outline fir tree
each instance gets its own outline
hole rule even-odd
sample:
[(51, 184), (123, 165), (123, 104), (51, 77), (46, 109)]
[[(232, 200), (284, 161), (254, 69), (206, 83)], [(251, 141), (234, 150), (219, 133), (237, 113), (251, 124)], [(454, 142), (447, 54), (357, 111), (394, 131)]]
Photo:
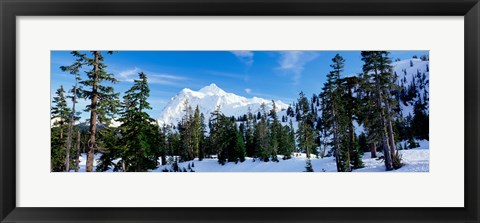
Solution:
[(272, 108), (270, 111), (269, 116), (272, 121), (271, 125), (269, 126), (270, 142), (269, 151), (271, 158), (272, 161), (278, 161), (277, 155), (279, 150), (284, 152), (286, 144), (282, 144), (282, 127), (279, 121), (278, 122), (278, 117), (276, 111), (277, 108), (275, 103), (272, 99)]
[[(105, 71), (106, 66), (104, 63), (104, 58), (101, 51), (92, 51), (93, 58), (83, 57), (86, 61), (86, 65), (93, 68), (87, 72), (87, 79), (79, 83), (85, 87), (81, 92), (82, 97), (90, 101), (90, 103), (85, 110), (90, 112), (89, 126), (88, 154), (86, 166), (86, 171), (89, 172), (93, 171), (93, 166), (94, 154), (97, 147), (96, 135), (97, 133), (97, 124), (103, 124), (108, 125), (111, 119), (116, 112), (119, 105), (118, 97), (118, 93), (115, 93), (113, 87), (101, 84), (105, 82), (115, 83), (119, 82), (114, 77), (114, 75)], [(107, 52), (110, 54), (113, 52)]]
[(367, 127), (371, 133), (375, 132), (374, 136), (380, 137), (376, 140), (382, 141), (382, 148), (385, 158), (386, 169), (389, 170), (400, 167), (400, 160), (397, 155), (393, 129), (393, 124), (394, 109), (391, 105), (397, 104), (392, 96), (392, 91), (398, 89), (392, 71), (391, 62), (386, 51), (361, 51), (362, 61), (364, 61), (363, 70), (363, 88), (371, 97), (374, 102), (367, 102), (367, 110), (369, 110), (371, 115), (367, 118), (371, 123)]
[(51, 119), (55, 121), (51, 127), (51, 171), (66, 171), (66, 165), (65, 161), (66, 153), (66, 144), (64, 136), (64, 130), (67, 128), (71, 112), (67, 105), (64, 88), (61, 86), (56, 92), (56, 96), (53, 98), (51, 110)]
[(343, 71), (345, 60), (338, 53), (332, 60), (333, 63), (329, 66), (333, 69), (327, 75), (327, 80), (324, 85), (320, 97), (322, 100), (322, 114), (323, 128), (325, 128), (324, 137), (331, 137), (331, 142), (329, 143), (332, 147), (336, 162), (338, 172), (347, 172), (351, 171), (350, 164), (350, 145), (348, 131), (348, 117), (345, 105), (348, 102), (345, 102), (346, 94), (345, 88), (341, 86), (342, 82), (341, 75)]
[(262, 160), (268, 163), (270, 154), (269, 153), (269, 139), (266, 113), (265, 109), (265, 105), (266, 104), (262, 103), (261, 108), (261, 110), (263, 114), (260, 115), (260, 120), (255, 127), (254, 137), (255, 143), (255, 151), (256, 157), (258, 157)]
[(199, 158), (204, 154), (200, 151), (201, 141), (202, 143), (204, 137), (202, 129), (201, 117), (200, 112), (198, 105), (197, 105), (194, 112), (191, 128), (192, 128), (193, 147), (193, 151), (194, 155), (195, 156)]
[(66, 100), (65, 91), (63, 87), (63, 85), (62, 84), (58, 90), (57, 88), (56, 95), (53, 99), (52, 103), (54, 104), (51, 109), (51, 119), (54, 120), (53, 126), (58, 126), (60, 129), (60, 139), (63, 139), (63, 133), (66, 128), (69, 121), (69, 118), (71, 114), (71, 110), (68, 108)]
[(193, 112), (192, 108), (188, 105), (188, 100), (184, 100), (184, 115), (181, 121), (178, 126), (178, 128), (180, 135), (182, 143), (182, 147), (180, 148), (179, 153), (181, 160), (179, 161), (189, 161), (194, 159), (195, 154), (194, 129), (193, 116)]
[(211, 113), (210, 122), (210, 144), (214, 151), (217, 155), (218, 162), (223, 165), (227, 162), (228, 156), (229, 151), (227, 150), (231, 140), (229, 140), (228, 124), (230, 120), (229, 118), (225, 117), (221, 111), (219, 105), (216, 110)]
[(299, 146), (306, 154), (307, 158), (311, 158), (311, 154), (316, 154), (315, 138), (315, 132), (313, 128), (314, 120), (313, 114), (310, 109), (308, 101), (303, 92), (300, 92), (298, 101), (297, 105), (299, 106), (299, 112), (296, 114), (299, 114), (299, 120), (298, 124), (297, 137), (299, 142)]
[(159, 127), (155, 124), (155, 120), (150, 117), (146, 111), (147, 110), (151, 109), (150, 105), (147, 100), (150, 93), (146, 74), (140, 71), (139, 75), (139, 79), (134, 81), (134, 85), (126, 92), (123, 98), (123, 109), (119, 120), (123, 124), (120, 126), (121, 142), (123, 149), (121, 156), (122, 161), (125, 163), (125, 171), (130, 171), (141, 172), (156, 168), (157, 162), (155, 154), (156, 154), (158, 148), (156, 142), (157, 131)]
[(77, 100), (78, 95), (80, 90), (77, 83), (81, 80), (79, 72), (82, 67), (86, 62), (85, 55), (77, 51), (72, 51), (71, 53), (76, 59), (72, 65), (68, 66), (61, 66), (60, 69), (65, 72), (69, 72), (70, 74), (74, 75), (75, 83), (72, 90), (73, 96), (71, 97), (72, 103), (72, 110), (70, 116), (69, 124), (68, 129), (68, 135), (66, 151), (65, 167), (68, 172), (70, 169), (70, 161), (71, 163), (70, 154), (70, 150), (72, 145), (73, 135), (73, 126), (75, 121), (79, 119), (75, 106), (76, 106)]
[(311, 162), (310, 158), (309, 160), (308, 158), (306, 162), (306, 168), (305, 166), (306, 170), (303, 172), (314, 172)]
[(246, 126), (245, 140), (246, 142), (246, 156), (249, 157), (255, 157), (255, 138), (254, 140), (255, 125), (256, 123), (254, 119), (254, 115), (252, 114), (251, 109), (249, 106), (248, 109)]
[(358, 113), (357, 108), (359, 104), (356, 97), (353, 96), (353, 92), (357, 87), (358, 81), (357, 77), (346, 77), (341, 79), (342, 85), (345, 90), (343, 97), (343, 101), (345, 108), (345, 112), (347, 124), (348, 140), (348, 147), (350, 162), (355, 170), (356, 169), (363, 167), (363, 163), (361, 159), (361, 151), (359, 151), (359, 145), (355, 135), (354, 121), (358, 119), (356, 114)]
[(246, 149), (244, 141), (243, 131), (235, 131), (235, 135), (236, 135), (235, 139), (235, 143), (233, 147), (235, 152), (236, 159), (237, 159), (237, 157), (240, 162), (244, 162), (245, 161)]

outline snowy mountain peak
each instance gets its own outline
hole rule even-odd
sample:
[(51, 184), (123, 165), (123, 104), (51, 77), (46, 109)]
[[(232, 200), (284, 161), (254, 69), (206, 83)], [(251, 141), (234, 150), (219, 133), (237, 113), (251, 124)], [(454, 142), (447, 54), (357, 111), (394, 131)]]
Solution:
[(211, 83), (211, 84), (200, 89), (199, 92), (200, 92), (211, 95), (225, 95), (226, 93), (225, 91), (218, 87), (215, 83)]
[[(184, 89), (174, 96), (162, 111), (158, 121), (160, 125), (167, 124), (171, 124), (176, 125), (181, 119), (184, 114), (185, 102), (193, 109), (198, 105), (200, 112), (204, 114), (206, 123), (208, 121), (212, 112), (219, 106), (223, 114), (227, 116), (233, 116), (238, 117), (248, 113), (249, 108), (254, 115), (260, 110), (261, 103), (265, 103), (267, 112), (273, 108), (272, 100), (265, 99), (256, 97), (252, 98), (248, 98), (231, 93), (226, 92), (213, 83), (202, 88), (198, 92), (187, 88)], [(280, 101), (275, 101), (277, 112), (288, 109), (288, 105)]]

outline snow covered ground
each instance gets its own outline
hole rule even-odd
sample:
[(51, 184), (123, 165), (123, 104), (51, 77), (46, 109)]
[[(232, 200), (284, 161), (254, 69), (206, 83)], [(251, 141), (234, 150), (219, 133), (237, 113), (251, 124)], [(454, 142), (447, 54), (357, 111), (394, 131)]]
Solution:
[[(178, 164), (181, 169), (188, 169), (188, 165), (194, 165), (193, 170), (196, 172), (301, 172), (305, 171), (306, 161), (307, 160), (305, 154), (299, 154), (299, 156), (294, 156), (292, 159), (286, 160), (279, 159), (279, 162), (265, 162), (258, 160), (254, 161), (251, 157), (242, 162), (235, 163), (231, 162), (221, 166), (216, 159), (205, 159), (201, 161), (195, 160)], [(419, 141), (420, 147), (415, 149), (403, 150), (399, 151), (402, 156), (404, 167), (391, 172), (429, 172), (429, 152), (428, 141)], [(383, 160), (375, 158), (370, 158), (371, 154), (368, 152), (362, 157), (365, 167), (360, 169), (354, 170), (354, 172), (385, 172), (385, 166)], [(336, 166), (334, 157), (327, 157), (323, 158), (312, 158), (311, 161), (314, 172), (336, 172)], [(80, 172), (85, 172), (86, 154), (82, 154), (80, 165)], [(164, 168), (171, 169), (171, 165), (160, 166), (152, 172), (161, 172)], [(101, 154), (96, 154), (95, 160), (99, 158)], [(377, 153), (377, 156), (381, 156), (381, 153)], [(94, 161), (94, 167), (98, 163)]]

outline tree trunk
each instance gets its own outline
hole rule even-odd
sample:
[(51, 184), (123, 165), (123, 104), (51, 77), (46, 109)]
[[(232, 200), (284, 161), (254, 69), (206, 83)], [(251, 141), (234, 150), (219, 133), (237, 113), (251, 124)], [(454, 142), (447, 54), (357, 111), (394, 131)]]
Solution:
[[(350, 164), (350, 160), (353, 154), (354, 155), (355, 147), (355, 137), (354, 133), (353, 114), (353, 110), (354, 106), (353, 101), (353, 96), (351, 90), (351, 83), (347, 82), (347, 89), (349, 97), (351, 100), (349, 106), (350, 110), (349, 108), (347, 112), (348, 113), (349, 129), (349, 142), (350, 144), (348, 153), (347, 153), (349, 156), (347, 160), (349, 161), (347, 165), (347, 170), (345, 170), (349, 172), (351, 171)], [(356, 160), (356, 158), (353, 159)]]
[(96, 142), (95, 141), (96, 130), (97, 116), (96, 107), (97, 109), (98, 95), (98, 82), (99, 76), (98, 78), (99, 68), (99, 53), (98, 51), (94, 51), (94, 77), (92, 89), (92, 95), (91, 104), (90, 111), (91, 109), (90, 122), (90, 135), (88, 143), (88, 156), (86, 165), (86, 171), (88, 172), (92, 172), (93, 170), (93, 166), (95, 147)]
[(370, 148), (371, 154), (371, 158), (375, 158), (377, 157), (376, 154), (376, 142), (372, 142), (374, 143), (371, 143)]
[(389, 171), (389, 170), (393, 170), (393, 166), (392, 159), (390, 152), (390, 148), (387, 139), (387, 131), (386, 122), (382, 105), (382, 93), (380, 87), (380, 82), (379, 78), (380, 78), (377, 71), (377, 68), (374, 69), (375, 75), (376, 89), (377, 93), (376, 97), (377, 97), (378, 108), (380, 112), (380, 118), (382, 125), (381, 124), (382, 144), (382, 150), (384, 154), (386, 170)]
[(75, 172), (78, 172), (79, 170), (79, 166), (80, 150), (80, 130), (78, 130), (77, 133), (77, 140), (76, 151), (75, 168)]
[(76, 75), (75, 77), (75, 81), (76, 79), (73, 95), (74, 93), (72, 100), (72, 110), (69, 124), (68, 129), (68, 135), (66, 151), (66, 155), (65, 162), (66, 172), (69, 172), (70, 168), (69, 166), (70, 162), (70, 151), (72, 144), (73, 133), (72, 130), (75, 120), (75, 115), (76, 95), (77, 85), (78, 81)]
[(337, 127), (335, 112), (334, 108), (332, 112), (333, 120), (334, 118), (333, 129), (333, 135), (334, 147), (336, 162), (337, 168), (337, 172), (342, 172), (342, 167), (340, 156), (339, 146), (338, 139)]
[(386, 133), (384, 130), (385, 133), (382, 134), (382, 140), (383, 150), (385, 161), (386, 170), (388, 171), (393, 170), (393, 166), (392, 157), (390, 153), (389, 146), (386, 137)]
[(389, 141), (391, 154), (393, 156), (396, 152), (396, 147), (395, 142), (393, 129), (392, 124), (392, 119), (390, 113), (390, 109), (388, 99), (388, 97), (385, 101), (386, 108), (387, 112), (386, 119), (387, 117), (387, 124), (389, 137)]

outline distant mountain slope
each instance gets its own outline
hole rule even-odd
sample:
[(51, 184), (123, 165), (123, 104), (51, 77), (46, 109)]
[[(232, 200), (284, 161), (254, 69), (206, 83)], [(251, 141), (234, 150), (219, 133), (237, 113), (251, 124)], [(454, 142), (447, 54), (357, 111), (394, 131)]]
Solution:
[[(400, 104), (403, 116), (405, 116), (409, 114), (413, 115), (413, 103), (419, 99), (429, 99), (429, 61), (427, 60), (424, 61), (420, 59), (413, 58), (394, 62), (393, 61), (392, 65), (394, 73), (398, 76), (397, 80), (397, 84), (405, 91), (405, 94), (408, 94), (409, 87), (414, 88), (417, 95), (409, 100), (404, 100), (400, 99)], [(429, 106), (427, 102), (426, 108), (428, 112)]]

